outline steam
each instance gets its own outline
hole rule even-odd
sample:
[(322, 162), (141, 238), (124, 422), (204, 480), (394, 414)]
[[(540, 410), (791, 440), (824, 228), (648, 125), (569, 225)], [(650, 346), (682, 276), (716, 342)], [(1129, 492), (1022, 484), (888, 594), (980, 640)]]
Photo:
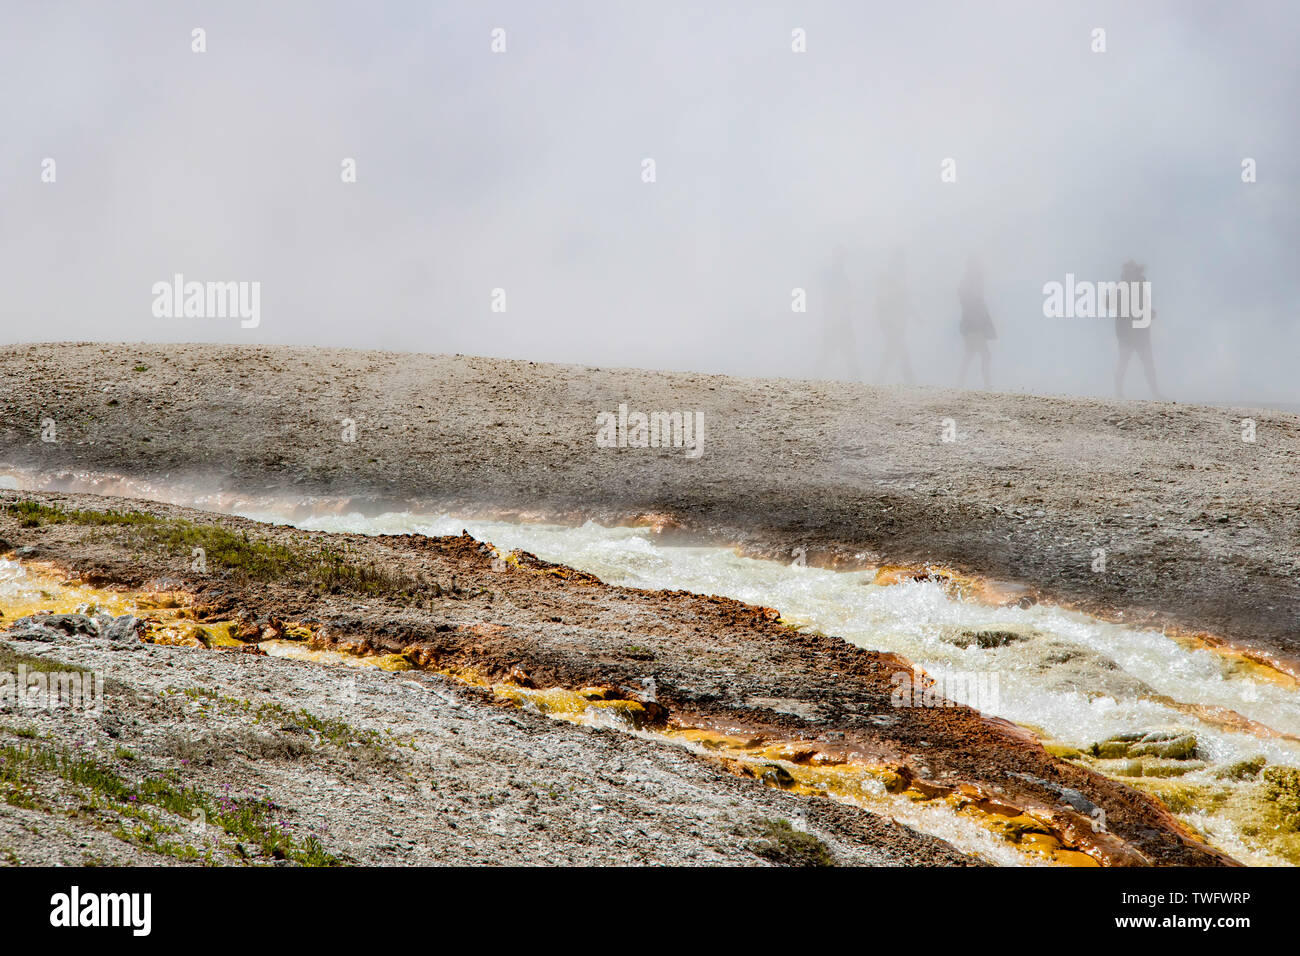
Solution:
[[(71, 340), (290, 344), (470, 353), (564, 362), (795, 377), (814, 377), (829, 307), (824, 289), (834, 247), (842, 246), (857, 365), (874, 378), (882, 344), (876, 300), (897, 248), (906, 255), (907, 347), (919, 384), (954, 385), (962, 352), (958, 288), (967, 257), (978, 252), (996, 338), (990, 345), (993, 389), (1110, 395), (1118, 345), (1109, 319), (1045, 317), (1042, 287), (1071, 275), (1093, 283), (1118, 282), (1125, 261), (1143, 263), (1155, 309), (1151, 345), (1164, 390), (1178, 400), (1300, 403), (1294, 392), (1300, 247), (1296, 35), (1300, 9), (1286, 5), (1223, 8), (1187, 3), (810, 5), (498, 3), (489, 10), (441, 4), (101, 4), (80, 0), (69, 5), (27, 5), (7, 13), (0, 49), (6, 77), (0, 341)], [(261, 323), (249, 329), (233, 318), (154, 315), (152, 287), (179, 274), (198, 282), (261, 283)], [(1130, 369), (1127, 395), (1146, 397), (1144, 382)], [(206, 53), (191, 51), (193, 29), (206, 30)], [(56, 182), (40, 181), (45, 158), (56, 161)], [(1094, 29), (1105, 29), (1106, 52), (1092, 52)], [(794, 289), (805, 291), (807, 312), (792, 311)], [(502, 28), (506, 52), (492, 53), (493, 29)], [(1257, 182), (1242, 182), (1244, 160), (1256, 163)], [(804, 30), (806, 53), (791, 50), (794, 30)]]

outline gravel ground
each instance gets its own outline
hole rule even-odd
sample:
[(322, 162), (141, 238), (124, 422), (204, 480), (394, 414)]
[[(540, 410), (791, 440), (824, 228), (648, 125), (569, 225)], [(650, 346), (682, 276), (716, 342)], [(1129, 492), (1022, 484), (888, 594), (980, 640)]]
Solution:
[[(0, 463), (43, 471), (93, 470), (235, 490), (354, 496), (358, 507), (410, 505), (496, 508), (614, 520), (650, 513), (673, 516), (684, 535), (739, 543), (757, 552), (789, 554), (803, 547), (811, 561), (868, 559), (935, 561), (1036, 586), (1045, 596), (1108, 616), (1173, 624), (1250, 646), (1294, 668), (1300, 657), (1300, 418), (1288, 413), (1146, 402), (1076, 399), (595, 368), (466, 357), (331, 350), (170, 345), (42, 344), (0, 348)], [(682, 448), (598, 448), (596, 416), (624, 403), (633, 411), (700, 411), (706, 424), (703, 454), (691, 459)], [(1243, 418), (1255, 421), (1254, 442), (1243, 441)], [(355, 442), (344, 441), (345, 418), (355, 424)]]
[[(178, 783), (233, 800), (270, 801), (271, 819), (301, 846), (312, 836), (340, 862), (358, 864), (566, 864), (761, 865), (762, 820), (795, 820), (843, 865), (959, 865), (971, 862), (944, 843), (867, 813), (744, 781), (675, 748), (655, 745), (622, 732), (567, 725), (529, 712), (504, 709), (454, 681), (424, 673), (393, 674), (370, 668), (339, 668), (240, 653), (126, 643), (85, 635), (45, 643), (9, 640), (11, 649), (103, 672), (111, 684), (100, 716), (73, 709), (0, 711), (0, 746), (59, 746), (109, 766), (131, 782), (175, 771)], [(145, 829), (104, 802), (92, 807), (84, 791), (47, 772), (35, 777), (36, 808), (0, 803), (0, 865), (167, 865), (186, 847), (223, 864), (278, 862), (212, 825), (203, 831), (185, 817), (160, 811)], [(334, 720), (345, 727), (322, 735), (313, 725)]]

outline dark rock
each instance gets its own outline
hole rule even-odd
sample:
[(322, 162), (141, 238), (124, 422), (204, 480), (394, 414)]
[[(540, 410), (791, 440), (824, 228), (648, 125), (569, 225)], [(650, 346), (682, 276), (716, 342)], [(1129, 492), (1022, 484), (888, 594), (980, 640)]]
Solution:
[(112, 641), (121, 641), (135, 638), (138, 634), (139, 620), (131, 615), (125, 615), (114, 619), (103, 629), (103, 636)]
[(50, 643), (60, 638), (62, 634), (52, 629), (36, 624), (16, 624), (3, 635), (6, 639), (12, 640), (41, 642)]
[(96, 636), (99, 632), (99, 624), (92, 618), (83, 614), (36, 614), (21, 619), (15, 624), (36, 626), (54, 630), (69, 635), (77, 635)]
[(1030, 774), (1007, 771), (1009, 776), (1015, 777), (1043, 788), (1057, 795), (1062, 803), (1066, 804), (1085, 816), (1092, 816), (1094, 811), (1098, 809), (1098, 805), (1093, 802), (1079, 790), (1061, 785)]

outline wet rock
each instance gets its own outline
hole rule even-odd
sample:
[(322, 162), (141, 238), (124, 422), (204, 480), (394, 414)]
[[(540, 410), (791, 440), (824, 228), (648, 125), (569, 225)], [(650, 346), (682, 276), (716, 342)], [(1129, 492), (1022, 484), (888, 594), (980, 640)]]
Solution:
[(1060, 786), (1054, 788), (1063, 803), (1067, 804), (1084, 815), (1092, 815), (1098, 806), (1077, 789)]
[(1289, 811), (1300, 812), (1300, 769), (1286, 766), (1271, 766), (1263, 771), (1263, 778), (1266, 784), (1266, 798), (1277, 801)]
[(964, 630), (947, 639), (947, 642), (964, 649), (976, 644), (982, 649), (990, 649), (1005, 646), (1012, 643), (1027, 640), (1026, 636), (1013, 631), (1003, 630), (982, 630), (978, 631)]
[(1175, 760), (1190, 760), (1196, 757), (1197, 741), (1194, 735), (1174, 732), (1150, 732), (1121, 734), (1093, 744), (1090, 751), (1095, 758), (1110, 759), (1152, 757)]
[(1102, 759), (1121, 759), (1127, 757), (1132, 742), (1112, 739), (1106, 741), (1096, 742), (1092, 744), (1090, 751), (1093, 756)]
[(767, 764), (760, 770), (759, 777), (764, 783), (784, 789), (795, 786), (796, 781), (789, 771), (777, 764)]
[(896, 794), (904, 792), (908, 788), (910, 781), (910, 777), (902, 773), (897, 772), (893, 770), (886, 770), (881, 773), (880, 778), (887, 792)]
[(1119, 776), (1157, 778), (1167, 778), (1180, 777), (1205, 768), (1207, 764), (1202, 761), (1191, 759), (1165, 759), (1146, 756), (1125, 761), (1111, 771)]
[(1290, 831), (1300, 832), (1300, 769), (1282, 766), (1269, 766), (1262, 773), (1264, 782), (1263, 797), (1274, 804), (1283, 828)]
[(1066, 804), (1085, 816), (1091, 816), (1094, 810), (1099, 809), (1097, 804), (1093, 802), (1080, 791), (1030, 774), (1015, 772), (1008, 772), (1009, 776), (1015, 777), (1036, 785), (1057, 795), (1062, 803)]
[(1194, 735), (1188, 734), (1180, 735), (1152, 734), (1131, 746), (1128, 754), (1133, 757), (1150, 756), (1168, 759), (1183, 760), (1193, 759), (1196, 755), (1197, 741)]
[(1068, 745), (1048, 742), (1043, 744), (1044, 749), (1050, 754), (1061, 759), (1071, 760), (1080, 759), (1083, 755), (1082, 751)]
[(1088, 654), (1081, 649), (1070, 647), (1064, 647), (1052, 651), (1043, 658), (1043, 664), (1051, 666), (1070, 663), (1088, 658)]
[(1090, 699), (1109, 697), (1120, 699), (1154, 695), (1154, 690), (1144, 682), (1123, 671), (1112, 659), (1096, 652), (1060, 641), (1052, 641), (1042, 645), (1042, 656), (1035, 661), (1035, 668), (1045, 676), (1045, 688), (1054, 693), (1083, 695)]
[(506, 681), (520, 687), (527, 688), (536, 688), (536, 684), (531, 676), (517, 665), (510, 668), (506, 676)]
[(1221, 779), (1244, 780), (1256, 778), (1266, 764), (1266, 758), (1262, 756), (1256, 756), (1245, 760), (1239, 761), (1224, 768), (1216, 773), (1217, 778)]
[(989, 828), (1011, 842), (1019, 843), (1028, 834), (1052, 835), (1050, 828), (1039, 819), (1023, 814), (1012, 817), (995, 818), (989, 822)]

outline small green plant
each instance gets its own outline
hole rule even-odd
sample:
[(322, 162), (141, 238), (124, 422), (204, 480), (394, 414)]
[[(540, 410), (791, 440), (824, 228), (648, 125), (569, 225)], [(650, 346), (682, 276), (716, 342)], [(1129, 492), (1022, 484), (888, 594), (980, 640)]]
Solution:
[(795, 830), (786, 819), (764, 819), (758, 821), (759, 834), (763, 839), (751, 842), (748, 848), (755, 854), (778, 865), (806, 867), (836, 866), (836, 862), (828, 847), (815, 835)]
[(315, 836), (310, 836), (304, 842), (301, 852), (301, 861), (304, 865), (322, 867), (339, 865), (337, 858), (326, 852), (323, 847)]

